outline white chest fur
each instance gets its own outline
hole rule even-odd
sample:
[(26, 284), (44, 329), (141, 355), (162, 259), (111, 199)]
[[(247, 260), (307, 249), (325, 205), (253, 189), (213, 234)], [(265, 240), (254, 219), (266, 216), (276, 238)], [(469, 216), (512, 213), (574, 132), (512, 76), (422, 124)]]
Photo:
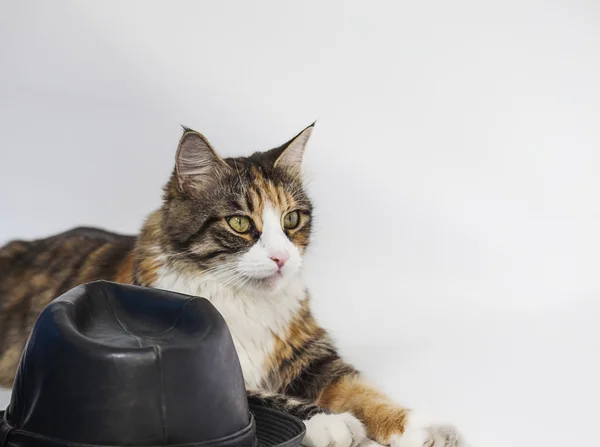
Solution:
[(266, 362), (273, 351), (275, 343), (275, 336), (284, 337), (291, 321), (300, 308), (300, 304), (304, 296), (304, 286), (302, 280), (298, 278), (275, 296), (271, 296), (255, 291), (237, 291), (223, 286), (213, 279), (209, 279), (181, 274), (167, 268), (163, 268), (154, 287), (195, 296), (201, 296), (208, 299), (224, 317), (231, 333), (240, 362), (247, 388), (254, 389), (264, 386), (267, 375)]

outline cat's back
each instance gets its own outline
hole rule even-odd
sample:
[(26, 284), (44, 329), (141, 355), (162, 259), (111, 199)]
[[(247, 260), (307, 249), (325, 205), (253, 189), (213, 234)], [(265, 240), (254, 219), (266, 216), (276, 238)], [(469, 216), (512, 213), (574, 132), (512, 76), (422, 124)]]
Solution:
[(126, 273), (124, 264), (134, 248), (135, 237), (117, 234), (95, 228), (80, 227), (49, 237), (30, 241), (16, 240), (0, 247), (0, 317), (8, 308), (20, 305), (23, 300), (36, 308), (79, 284), (99, 279), (115, 280), (119, 273)]
[(101, 279), (127, 283), (132, 282), (133, 252), (136, 238), (109, 232), (94, 228), (81, 227), (56, 235), (42, 239), (27, 241), (17, 240), (0, 247), (0, 386), (10, 386), (14, 376), (22, 350), (36, 319), (41, 311), (50, 301), (79, 284)]

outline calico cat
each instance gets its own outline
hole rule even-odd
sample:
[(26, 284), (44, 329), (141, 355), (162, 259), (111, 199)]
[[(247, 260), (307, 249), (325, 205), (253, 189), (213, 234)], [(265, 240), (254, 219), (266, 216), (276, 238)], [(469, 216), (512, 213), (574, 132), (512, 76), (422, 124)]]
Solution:
[(280, 147), (246, 157), (222, 159), (202, 134), (185, 128), (177, 149), (175, 168), (164, 190), (162, 207), (150, 215), (137, 236), (125, 236), (90, 228), (80, 228), (44, 239), (32, 241), (13, 241), (0, 249), (0, 385), (10, 386), (26, 339), (39, 313), (48, 302), (78, 284), (100, 279), (164, 289), (208, 298), (223, 315), (231, 331), (240, 360), (250, 399), (260, 399), (272, 407), (286, 411), (303, 419), (308, 429), (304, 444), (317, 447), (358, 445), (369, 440), (396, 447), (464, 447), (464, 441), (453, 426), (428, 420), (414, 412), (396, 404), (366, 381), (357, 370), (341, 359), (326, 331), (317, 324), (310, 310), (310, 299), (302, 276), (303, 256), (310, 241), (312, 222), (312, 204), (303, 187), (301, 164), (305, 147), (313, 129), (313, 124)]

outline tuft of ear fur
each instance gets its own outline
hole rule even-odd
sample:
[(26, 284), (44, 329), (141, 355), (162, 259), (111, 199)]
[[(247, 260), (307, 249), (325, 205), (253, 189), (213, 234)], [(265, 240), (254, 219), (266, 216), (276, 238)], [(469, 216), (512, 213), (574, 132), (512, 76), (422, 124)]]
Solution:
[(216, 153), (206, 138), (200, 133), (183, 126), (184, 132), (180, 140), (176, 156), (176, 161), (175, 172), (179, 189), (184, 193), (192, 197), (196, 196), (202, 189), (206, 188), (209, 183), (217, 177), (219, 170), (227, 167), (226, 163)]
[(303, 130), (297, 135), (284, 145), (284, 149), (275, 162), (274, 166), (292, 171), (301, 172), (302, 161), (306, 145), (311, 135), (316, 122), (314, 122)]

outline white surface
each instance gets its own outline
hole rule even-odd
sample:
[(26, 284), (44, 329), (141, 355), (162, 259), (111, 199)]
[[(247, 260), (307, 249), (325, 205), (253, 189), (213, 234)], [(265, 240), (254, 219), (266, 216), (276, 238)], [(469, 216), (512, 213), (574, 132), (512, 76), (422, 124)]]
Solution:
[(318, 230), (309, 271), (317, 316), (336, 336), (345, 353), (400, 400), (456, 421), (477, 446), (555, 446), (589, 444), (598, 417), (599, 328), (600, 169), (600, 7), (592, 1), (521, 2), (460, 2), (115, 2), (2, 2), (0, 14), (0, 240), (45, 235), (84, 223), (126, 232), (136, 231), (146, 213), (159, 205), (160, 188), (171, 172), (180, 122), (203, 132), (224, 156), (276, 146), (319, 118), (306, 158), (317, 208)]

